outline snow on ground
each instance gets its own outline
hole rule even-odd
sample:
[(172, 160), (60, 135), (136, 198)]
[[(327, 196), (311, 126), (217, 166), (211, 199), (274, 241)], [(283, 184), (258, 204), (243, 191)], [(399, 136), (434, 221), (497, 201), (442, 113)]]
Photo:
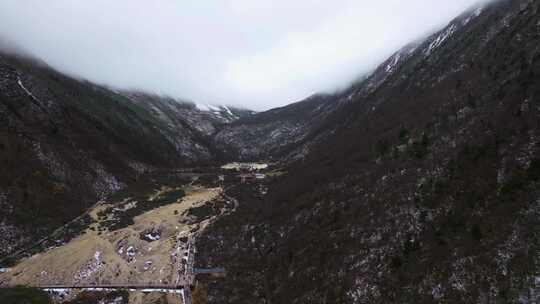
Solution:
[(20, 87), (24, 90), (26, 94), (34, 100), (39, 101), (24, 85), (22, 82), (23, 81), (19, 78), (17, 82), (19, 86)]
[(210, 109), (207, 105), (199, 103), (196, 103), (195, 105), (197, 109), (201, 110), (202, 111), (210, 111)]
[(223, 106), (223, 109), (230, 115), (234, 117), (236, 117), (232, 112), (227, 106)]
[(444, 43), (457, 29), (456, 25), (452, 24), (448, 29), (441, 33), (439, 35), (429, 46), (426, 52), (426, 55), (430, 55), (432, 52), (434, 50)]
[(219, 107), (212, 105), (208, 104), (196, 103), (195, 105), (197, 109), (202, 110), (200, 111), (213, 112), (221, 112), (221, 110)]
[(127, 253), (128, 257), (132, 258), (136, 255), (136, 251), (134, 247), (133, 246), (129, 246), (127, 249)]
[(44, 291), (50, 293), (54, 294), (58, 296), (66, 296), (68, 294), (69, 290), (70, 289), (62, 288), (46, 288), (48, 289), (44, 289)]
[[(116, 207), (112, 209), (114, 210), (117, 211), (126, 211), (130, 209), (137, 207), (138, 201), (130, 201), (129, 203), (123, 204), (121, 208)], [(124, 201), (126, 201), (125, 199)]]
[(152, 241), (156, 241), (160, 239), (160, 235), (158, 234), (153, 235), (152, 233), (148, 233), (150, 234), (147, 234), (144, 236), (148, 239)]
[(94, 274), (100, 270), (104, 265), (101, 258), (101, 252), (97, 250), (94, 254), (94, 260), (92, 261), (87, 262), (85, 266), (82, 267), (78, 272), (74, 274), (74, 281), (78, 283), (84, 281), (88, 279)]
[(186, 303), (185, 293), (183, 289), (181, 289), (180, 291), (179, 289), (179, 294), (181, 294), (182, 299), (182, 303)]
[(483, 7), (478, 7), (480, 8), (475, 9), (473, 13), (467, 18), (463, 20), (462, 25), (464, 26), (468, 24), (471, 20), (479, 16), (480, 16), (483, 11)]
[(225, 119), (234, 119), (238, 118), (231, 110), (229, 107), (225, 106), (217, 106), (208, 104), (196, 103), (195, 104), (196, 108), (201, 111), (205, 112), (209, 112), (219, 116)]
[(438, 35), (436, 39), (435, 38), (426, 50), (425, 54), (429, 56), (433, 51), (440, 46), (450, 37), (459, 29), (457, 28), (467, 25), (472, 19), (479, 17), (482, 13), (485, 8), (481, 6), (477, 8), (469, 14), (467, 18), (464, 18), (459, 25), (452, 24), (445, 30)]
[(385, 70), (387, 73), (392, 72), (394, 68), (398, 63), (401, 57), (401, 54), (399, 53), (397, 53), (392, 60), (386, 67)]

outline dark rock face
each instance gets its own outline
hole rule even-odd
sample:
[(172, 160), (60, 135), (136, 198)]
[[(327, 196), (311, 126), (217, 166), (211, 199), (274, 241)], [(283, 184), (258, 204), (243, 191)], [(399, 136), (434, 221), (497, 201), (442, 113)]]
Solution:
[[(305, 134), (283, 138), (310, 148), (301, 161), (290, 164), (287, 177), (270, 183), (268, 193), (262, 200), (245, 189), (232, 190), (241, 203), (236, 213), (219, 221), (199, 242), (200, 264), (206, 267), (218, 265), (228, 269), (228, 280), (210, 287), (215, 303), (537, 303), (540, 296), (539, 282), (540, 244), (538, 229), (540, 222), (540, 15), (538, 1), (516, 1), (497, 1), (462, 15), (438, 33), (397, 53), (366, 79), (343, 93), (327, 97), (332, 108), (321, 122)], [(220, 132), (237, 130), (249, 125), (241, 120)], [(281, 150), (271, 145), (251, 153)]]

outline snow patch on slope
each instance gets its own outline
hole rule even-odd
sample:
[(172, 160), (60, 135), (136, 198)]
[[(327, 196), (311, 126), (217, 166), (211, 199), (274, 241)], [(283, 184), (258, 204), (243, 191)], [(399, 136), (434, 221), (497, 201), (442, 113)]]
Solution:
[(395, 67), (398, 63), (401, 57), (401, 54), (398, 52), (392, 59), (390, 63), (386, 66), (385, 70), (387, 73), (392, 72)]
[(19, 77), (17, 82), (20, 88), (23, 89), (28, 96), (34, 100), (39, 101), (24, 85), (22, 82), (22, 81)]
[(437, 36), (437, 38), (431, 43), (426, 51), (426, 55), (430, 55), (433, 51), (434, 50), (440, 46), (450, 37), (456, 32), (457, 28), (455, 24), (453, 24)]
[(220, 112), (221, 110), (220, 108), (209, 104), (195, 103), (195, 105), (200, 111), (211, 112)]

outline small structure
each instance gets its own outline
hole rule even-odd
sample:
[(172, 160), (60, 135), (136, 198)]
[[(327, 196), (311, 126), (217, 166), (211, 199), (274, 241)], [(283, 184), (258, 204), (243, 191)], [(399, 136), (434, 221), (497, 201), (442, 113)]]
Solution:
[(250, 180), (253, 180), (254, 179), (252, 174), (240, 174), (239, 177), (241, 179), (241, 183), (245, 183)]
[(252, 170), (264, 170), (268, 168), (268, 164), (264, 163), (250, 163), (248, 166), (249, 169)]
[(245, 183), (249, 181), (252, 181), (265, 179), (266, 175), (265, 174), (257, 173), (243, 173), (238, 175), (238, 176), (241, 180), (241, 183)]
[(205, 281), (212, 280), (221, 279), (225, 278), (227, 274), (225, 269), (223, 268), (210, 268), (206, 269), (200, 268), (195, 268), (194, 267), (193, 272), (197, 280), (207, 280)]

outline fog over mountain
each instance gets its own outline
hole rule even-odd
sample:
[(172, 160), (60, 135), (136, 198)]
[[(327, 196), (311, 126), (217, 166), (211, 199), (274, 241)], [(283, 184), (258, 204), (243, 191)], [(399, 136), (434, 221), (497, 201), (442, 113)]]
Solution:
[(43, 1), (37, 0), (5, 0), (0, 2), (0, 37), (42, 59), (54, 67), (69, 74), (114, 87), (139, 89), (207, 103), (239, 105), (259, 110), (282, 105), (299, 100), (316, 92), (340, 88), (370, 70), (401, 46), (443, 26), (452, 18), (477, 1), (473, 0), (440, 1), (430, 0), (366, 0), (362, 1), (340, 0), (333, 1), (311, 0), (287, 1), (281, 0), (173, 1), (115, 0), (74, 1), (66, 0)]
[(117, 0), (0, 0), (0, 258), (0, 303), (59, 304), (274, 304), (329, 303), (339, 304), (540, 303), (540, 0), (499, 0), (475, 5), (472, 0), (289, 1), (247, 0), (243, 1)]

